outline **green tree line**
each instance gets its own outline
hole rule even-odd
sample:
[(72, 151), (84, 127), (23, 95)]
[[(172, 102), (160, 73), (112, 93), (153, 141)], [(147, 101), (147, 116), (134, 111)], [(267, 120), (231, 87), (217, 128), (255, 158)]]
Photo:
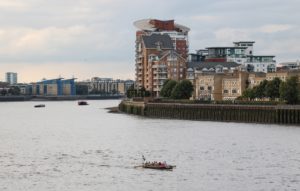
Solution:
[(147, 91), (144, 87), (142, 87), (138, 89), (134, 88), (133, 84), (128, 90), (127, 89), (126, 95), (128, 98), (139, 97), (147, 97), (151, 96), (151, 92)]
[(268, 98), (271, 100), (280, 99), (281, 101), (285, 101), (288, 104), (295, 104), (299, 103), (300, 99), (300, 87), (298, 81), (298, 76), (293, 76), (289, 78), (285, 81), (285, 82), (278, 78), (274, 78), (273, 80), (269, 81), (265, 80), (260, 83), (259, 85), (252, 88), (249, 88), (244, 91), (241, 97), (242, 99), (245, 98), (250, 100)]

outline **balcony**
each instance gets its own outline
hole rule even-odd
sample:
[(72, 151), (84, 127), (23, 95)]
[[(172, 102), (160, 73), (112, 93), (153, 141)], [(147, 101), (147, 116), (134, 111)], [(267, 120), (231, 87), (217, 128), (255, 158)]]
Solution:
[(152, 79), (161, 80), (167, 79), (167, 76), (165, 75), (160, 75), (156, 76)]

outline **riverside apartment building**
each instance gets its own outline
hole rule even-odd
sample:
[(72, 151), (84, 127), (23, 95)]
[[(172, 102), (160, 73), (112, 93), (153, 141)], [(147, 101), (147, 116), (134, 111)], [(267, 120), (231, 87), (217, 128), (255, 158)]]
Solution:
[(145, 87), (146, 90), (153, 92), (154, 96), (158, 96), (161, 88), (166, 79), (173, 79), (179, 81), (186, 78), (187, 62), (189, 48), (188, 37), (189, 28), (178, 24), (171, 20), (164, 21), (153, 19), (144, 19), (134, 22), (134, 25), (139, 29), (136, 33), (136, 53), (135, 57), (136, 73), (136, 85), (139, 87)]

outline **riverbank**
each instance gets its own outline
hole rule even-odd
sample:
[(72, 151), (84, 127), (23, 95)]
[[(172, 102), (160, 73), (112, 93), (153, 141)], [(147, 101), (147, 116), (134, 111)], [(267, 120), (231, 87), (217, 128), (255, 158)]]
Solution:
[(122, 101), (119, 106), (119, 110), (126, 113), (156, 118), (177, 119), (191, 120), (208, 121), (233, 122), (257, 123), (274, 124), (291, 124), (300, 125), (300, 106), (280, 105), (272, 105), (268, 106), (256, 105), (233, 105), (211, 104), (191, 104), (169, 103), (151, 103), (127, 101)]

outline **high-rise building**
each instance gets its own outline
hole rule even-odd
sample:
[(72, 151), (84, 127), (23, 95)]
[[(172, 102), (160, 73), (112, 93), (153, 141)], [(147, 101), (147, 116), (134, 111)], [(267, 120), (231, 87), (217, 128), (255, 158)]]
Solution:
[(136, 85), (139, 87), (145, 87), (145, 89), (152, 92), (158, 96), (163, 83), (167, 79), (181, 80), (186, 78), (187, 61), (189, 48), (188, 36), (189, 28), (178, 24), (171, 20), (164, 21), (153, 19), (145, 19), (134, 22), (134, 25), (139, 29), (136, 33)]
[(10, 84), (10, 85), (17, 84), (17, 73), (11, 72), (7, 72), (5, 76), (6, 82)]

